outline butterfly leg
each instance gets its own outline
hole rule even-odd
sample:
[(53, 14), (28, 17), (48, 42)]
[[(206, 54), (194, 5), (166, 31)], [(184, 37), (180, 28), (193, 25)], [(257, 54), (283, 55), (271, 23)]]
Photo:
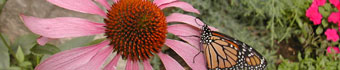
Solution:
[(200, 41), (199, 48), (199, 52), (195, 55), (193, 59), (193, 63), (195, 63), (195, 60), (196, 56), (200, 55), (199, 54), (204, 52), (202, 49), (202, 43)]

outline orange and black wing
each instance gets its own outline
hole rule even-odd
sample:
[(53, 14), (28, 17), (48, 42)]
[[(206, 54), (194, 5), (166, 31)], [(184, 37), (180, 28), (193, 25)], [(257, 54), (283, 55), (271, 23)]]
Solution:
[(235, 43), (224, 38), (219, 36), (214, 36), (214, 35), (209, 38), (213, 41), (212, 42), (203, 44), (204, 53), (206, 58), (208, 69), (235, 69), (237, 68), (237, 64), (240, 64), (240, 58), (241, 54), (239, 46)]
[[(265, 68), (266, 63), (262, 56), (256, 51), (245, 44), (226, 35), (217, 32), (213, 32), (212, 30), (212, 35), (209, 39), (213, 41), (212, 42), (206, 43), (203, 44), (204, 53), (206, 58), (207, 64), (208, 69), (212, 69), (210, 70), (217, 69), (227, 70), (240, 69), (252, 69), (261, 70)], [(250, 56), (247, 56), (251, 54), (254, 54)]]

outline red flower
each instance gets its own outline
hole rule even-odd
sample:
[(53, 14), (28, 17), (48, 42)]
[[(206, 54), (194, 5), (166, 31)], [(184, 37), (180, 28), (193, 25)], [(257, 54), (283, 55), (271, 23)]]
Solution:
[(325, 33), (326, 37), (327, 35), (327, 40), (333, 40), (331, 41), (335, 42), (339, 39), (339, 35), (338, 35), (336, 30), (334, 29), (327, 29)]
[(314, 0), (312, 4), (314, 4), (318, 6), (321, 6), (325, 4), (326, 2), (326, 0)]
[(317, 25), (321, 23), (322, 15), (320, 14), (318, 10), (318, 6), (316, 4), (312, 4), (307, 10), (306, 12), (306, 16), (312, 21), (313, 21), (314, 25)]
[(329, 0), (330, 3), (334, 5), (337, 9), (340, 9), (340, 1), (338, 0)]
[(340, 53), (339, 48), (337, 47), (333, 47), (329, 46), (327, 49), (327, 53)]
[(340, 22), (340, 18), (339, 15), (340, 17), (340, 12), (332, 12), (328, 18), (328, 22), (332, 22), (335, 23), (335, 24)]

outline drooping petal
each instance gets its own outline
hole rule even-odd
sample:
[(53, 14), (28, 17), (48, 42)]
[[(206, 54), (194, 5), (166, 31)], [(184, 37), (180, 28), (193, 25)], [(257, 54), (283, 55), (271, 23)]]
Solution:
[(177, 0), (154, 0), (153, 3), (154, 3), (158, 6), (159, 6), (163, 4), (170, 3), (175, 1)]
[(148, 60), (144, 60), (144, 62), (143, 60), (144, 70), (153, 70), (151, 65), (149, 61)]
[(175, 25), (171, 25), (167, 27), (167, 31), (170, 33), (175, 34), (173, 35), (186, 36), (194, 36), (192, 35), (199, 36), (200, 34), (200, 29), (194, 27), (186, 24), (173, 24)]
[(105, 12), (101, 9), (91, 0), (48, 0), (48, 2), (49, 2), (60, 7), (75, 11), (81, 12), (84, 13), (96, 14), (101, 16), (106, 17), (106, 16)]
[(104, 63), (108, 56), (112, 53), (113, 49), (113, 47), (107, 47), (97, 53), (89, 62), (84, 65), (77, 68), (76, 70), (100, 70), (100, 68)]
[(161, 53), (163, 52), (159, 52), (158, 54), (166, 69), (167, 70), (184, 70), (184, 69), (178, 62), (168, 55), (166, 54)]
[(191, 5), (185, 2), (179, 1), (174, 1), (176, 2), (172, 2), (167, 4), (160, 5), (159, 8), (164, 9), (164, 8), (173, 7), (177, 7), (183, 9), (184, 11), (191, 12), (199, 14), (201, 13)]
[(74, 69), (84, 65), (90, 61), (93, 56), (95, 56), (101, 49), (109, 44), (109, 42), (110, 41), (106, 40), (102, 42), (102, 43), (85, 47), (82, 47), (69, 50), (58, 53), (48, 58), (37, 66), (35, 69), (36, 70), (74, 70)]
[(61, 17), (57, 18), (45, 19), (28, 16), (21, 15), (21, 17), (23, 21), (26, 26), (30, 30), (34, 33), (38, 34), (45, 37), (52, 38), (58, 38), (71, 37), (75, 37), (93, 35), (103, 33), (105, 32), (105, 27), (104, 29), (105, 24), (97, 23), (96, 23), (83, 19), (71, 17)]
[[(187, 64), (194, 70), (199, 70), (206, 69), (204, 58), (202, 53), (198, 50), (188, 44), (185, 43), (180, 41), (175, 40), (167, 39), (165, 43), (166, 45), (175, 51), (178, 55), (182, 57)], [(200, 54), (199, 55), (195, 57), (196, 54)]]
[[(194, 26), (198, 28), (201, 28), (204, 24), (202, 21), (195, 17), (188, 15), (178, 13), (174, 13), (166, 17), (166, 21), (169, 23), (170, 22), (179, 22), (186, 23), (190, 25)], [(214, 31), (217, 31), (217, 29), (213, 27), (211, 27), (209, 26), (210, 29)]]
[(108, 10), (110, 10), (111, 9), (109, 4), (108, 4), (107, 0), (94, 0), (96, 1), (106, 8)]
[(135, 61), (133, 61), (132, 68), (132, 70), (139, 70), (139, 64), (138, 66), (139, 62)]
[(104, 69), (105, 70), (117, 70), (115, 69), (117, 65), (117, 63), (121, 55), (120, 54), (116, 54), (116, 56), (114, 56), (114, 57), (110, 62), (110, 63), (105, 66)]
[(132, 70), (132, 60), (129, 60), (128, 58), (126, 65), (125, 70)]
[(44, 45), (50, 40), (52, 39), (46, 37), (40, 36), (37, 40), (37, 42), (38, 44), (43, 46)]
[(192, 45), (193, 45), (198, 48), (199, 45), (200, 29), (197, 28), (187, 24), (176, 24), (168, 26), (167, 32), (168, 30), (168, 32), (178, 36), (180, 38), (188, 42)]

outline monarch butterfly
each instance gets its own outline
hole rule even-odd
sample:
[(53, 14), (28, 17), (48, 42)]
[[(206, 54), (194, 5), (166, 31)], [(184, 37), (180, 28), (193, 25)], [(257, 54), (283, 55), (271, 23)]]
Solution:
[(205, 56), (207, 64), (207, 68), (210, 70), (237, 70), (241, 69), (252, 70), (265, 70), (267, 63), (263, 56), (256, 51), (256, 50), (252, 48), (248, 45), (231, 37), (221, 33), (215, 31), (211, 31), (208, 27), (207, 25), (203, 25), (202, 28), (200, 39), (200, 51), (202, 51), (202, 46), (203, 48), (203, 52)]

